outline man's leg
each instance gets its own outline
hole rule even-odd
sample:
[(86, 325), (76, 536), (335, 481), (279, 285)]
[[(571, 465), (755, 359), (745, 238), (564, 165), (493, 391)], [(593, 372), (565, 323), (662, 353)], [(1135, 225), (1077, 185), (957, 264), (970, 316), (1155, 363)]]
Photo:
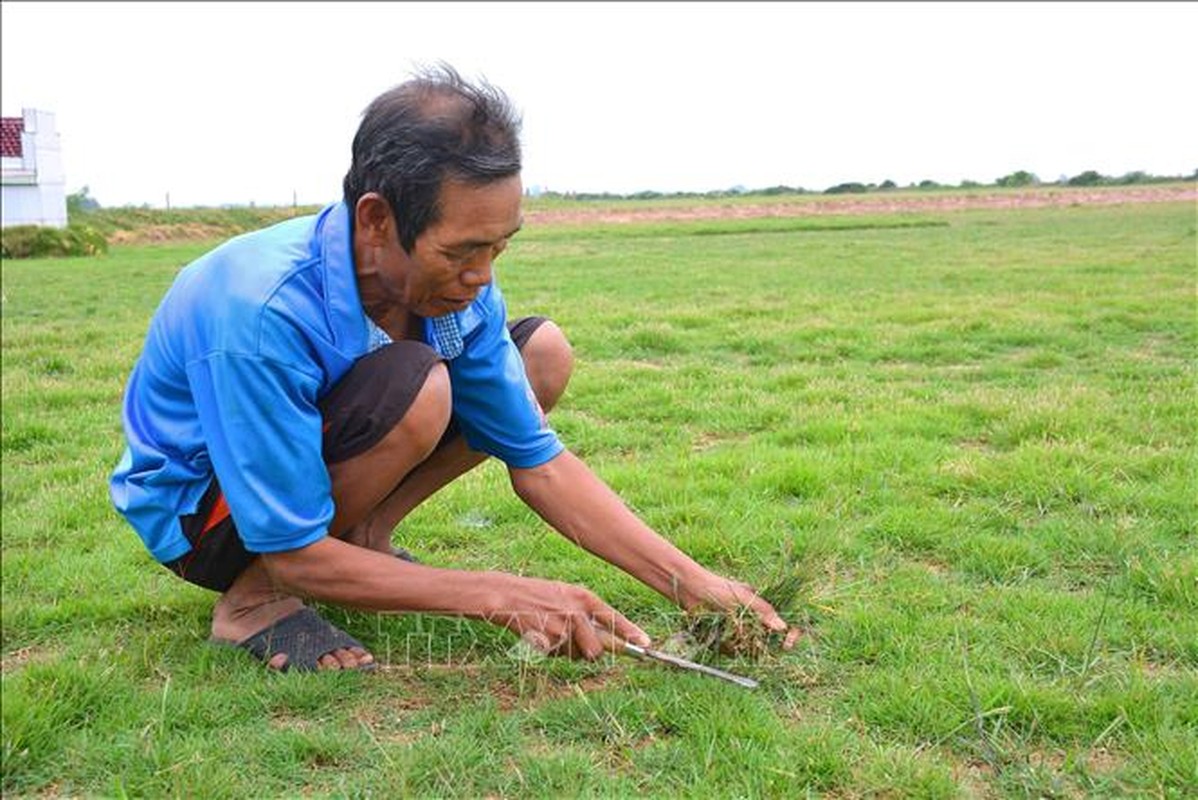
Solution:
[[(398, 343), (392, 352), (403, 357), (403, 351), (415, 352), (423, 363), (417, 364), (418, 374), (405, 386), (401, 378), (395, 388), (400, 400), (391, 415), (403, 413), (381, 438), (369, 431), (370, 423), (378, 423), (373, 406), (383, 407), (385, 399), (370, 395), (376, 381), (396, 383), (394, 374), (407, 358), (395, 358), (392, 370), (386, 365), (349, 376), (348, 399), (336, 398), (325, 422), (345, 430), (332, 432), (333, 441), (325, 440), (326, 459), (333, 458), (328, 466), (336, 512), (330, 531), (335, 536), (361, 519), (408, 474), (433, 451), (447, 425), (450, 412), (450, 390), (447, 369), (430, 352), (422, 353), (414, 343)], [(260, 559), (254, 559), (216, 602), (211, 633), (215, 639), (239, 643), (301, 609), (300, 599), (277, 591)], [(321, 668), (354, 668), (374, 660), (363, 648), (338, 648), (318, 658)], [(281, 668), (287, 661), (286, 653), (275, 653), (267, 663), (274, 668)], [(384, 409), (383, 427), (391, 425)], [(363, 420), (362, 407), (372, 408), (365, 416), (370, 418)], [(418, 386), (414, 397), (403, 397)]]
[[(440, 442), (450, 416), (449, 374), (442, 363), (432, 369), (406, 414), (386, 436), (361, 454), (328, 465), (337, 510), (329, 533), (350, 542), (385, 552), (389, 551), (392, 532), (401, 519), (429, 496), (484, 460), (486, 456), (468, 448), (461, 434)], [(277, 591), (259, 560), (255, 559), (218, 601), (213, 618), (213, 637), (237, 643), (303, 607), (299, 599)], [(559, 326), (547, 320), (533, 319), (517, 322), (512, 335), (521, 351), (529, 381), (543, 410), (548, 413), (564, 392), (573, 369), (573, 353)], [(373, 662), (373, 656), (360, 648), (334, 650), (318, 659), (323, 668), (352, 668)], [(280, 652), (267, 662), (274, 668), (281, 668), (287, 657)]]
[[(486, 459), (486, 455), (470, 449), (460, 434), (441, 443), (431, 455), (404, 478), (376, 509), (357, 525), (345, 532), (342, 538), (365, 547), (386, 552), (390, 551), (392, 533), (401, 520), (427, 498)], [(553, 408), (567, 387), (573, 368), (572, 349), (560, 328), (552, 321), (541, 318), (530, 318), (515, 322), (512, 331), (513, 338), (520, 349), (529, 381), (543, 411), (547, 413)]]

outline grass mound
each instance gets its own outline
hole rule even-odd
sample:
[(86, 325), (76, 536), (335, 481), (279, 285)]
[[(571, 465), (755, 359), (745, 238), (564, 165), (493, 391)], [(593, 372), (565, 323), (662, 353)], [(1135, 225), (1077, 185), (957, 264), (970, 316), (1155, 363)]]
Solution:
[(26, 225), (4, 228), (0, 235), (0, 257), (13, 259), (99, 255), (108, 252), (108, 242), (104, 235), (90, 225), (72, 224), (64, 228)]

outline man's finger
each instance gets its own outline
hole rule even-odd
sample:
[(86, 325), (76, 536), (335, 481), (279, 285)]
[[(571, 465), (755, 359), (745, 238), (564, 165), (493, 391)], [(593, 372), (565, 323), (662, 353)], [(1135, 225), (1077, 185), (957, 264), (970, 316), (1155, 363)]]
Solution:
[(608, 606), (604, 606), (601, 611), (592, 615), (597, 629), (611, 632), (621, 641), (618, 649), (622, 649), (622, 641), (628, 641), (643, 646), (651, 645), (651, 639), (647, 634), (618, 611)]
[(750, 602), (750, 606), (768, 628), (775, 632), (781, 632), (787, 630), (788, 626), (786, 622), (778, 615), (773, 606), (758, 595), (754, 595)]
[(575, 646), (572, 656), (593, 660), (599, 657), (606, 650), (602, 635), (603, 631), (593, 623), (593, 619), (584, 615), (578, 615), (572, 621), (573, 642)]
[(623, 653), (625, 649), (624, 645), (626, 640), (606, 630), (596, 627), (595, 631), (605, 651), (617, 654)]

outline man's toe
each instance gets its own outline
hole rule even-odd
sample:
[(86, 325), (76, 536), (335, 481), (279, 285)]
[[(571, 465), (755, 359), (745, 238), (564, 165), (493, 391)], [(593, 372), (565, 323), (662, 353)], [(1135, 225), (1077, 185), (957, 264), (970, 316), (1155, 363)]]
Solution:
[(342, 662), (342, 667), (346, 669), (374, 669), (374, 657), (362, 647), (352, 647), (338, 652), (343, 653)]
[(318, 662), (320, 669), (345, 670), (361, 669), (374, 664), (373, 656), (363, 649), (356, 648), (339, 648), (321, 656)]
[(350, 670), (358, 667), (358, 657), (348, 649), (343, 648), (339, 648), (332, 653), (340, 669)]

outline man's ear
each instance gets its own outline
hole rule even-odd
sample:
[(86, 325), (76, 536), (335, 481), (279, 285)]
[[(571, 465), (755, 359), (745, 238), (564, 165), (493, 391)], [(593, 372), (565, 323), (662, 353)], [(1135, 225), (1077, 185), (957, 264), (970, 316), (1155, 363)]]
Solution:
[(366, 192), (358, 199), (354, 211), (355, 231), (362, 243), (371, 246), (384, 246), (389, 243), (393, 235), (394, 219), (390, 205), (385, 198), (376, 192)]

